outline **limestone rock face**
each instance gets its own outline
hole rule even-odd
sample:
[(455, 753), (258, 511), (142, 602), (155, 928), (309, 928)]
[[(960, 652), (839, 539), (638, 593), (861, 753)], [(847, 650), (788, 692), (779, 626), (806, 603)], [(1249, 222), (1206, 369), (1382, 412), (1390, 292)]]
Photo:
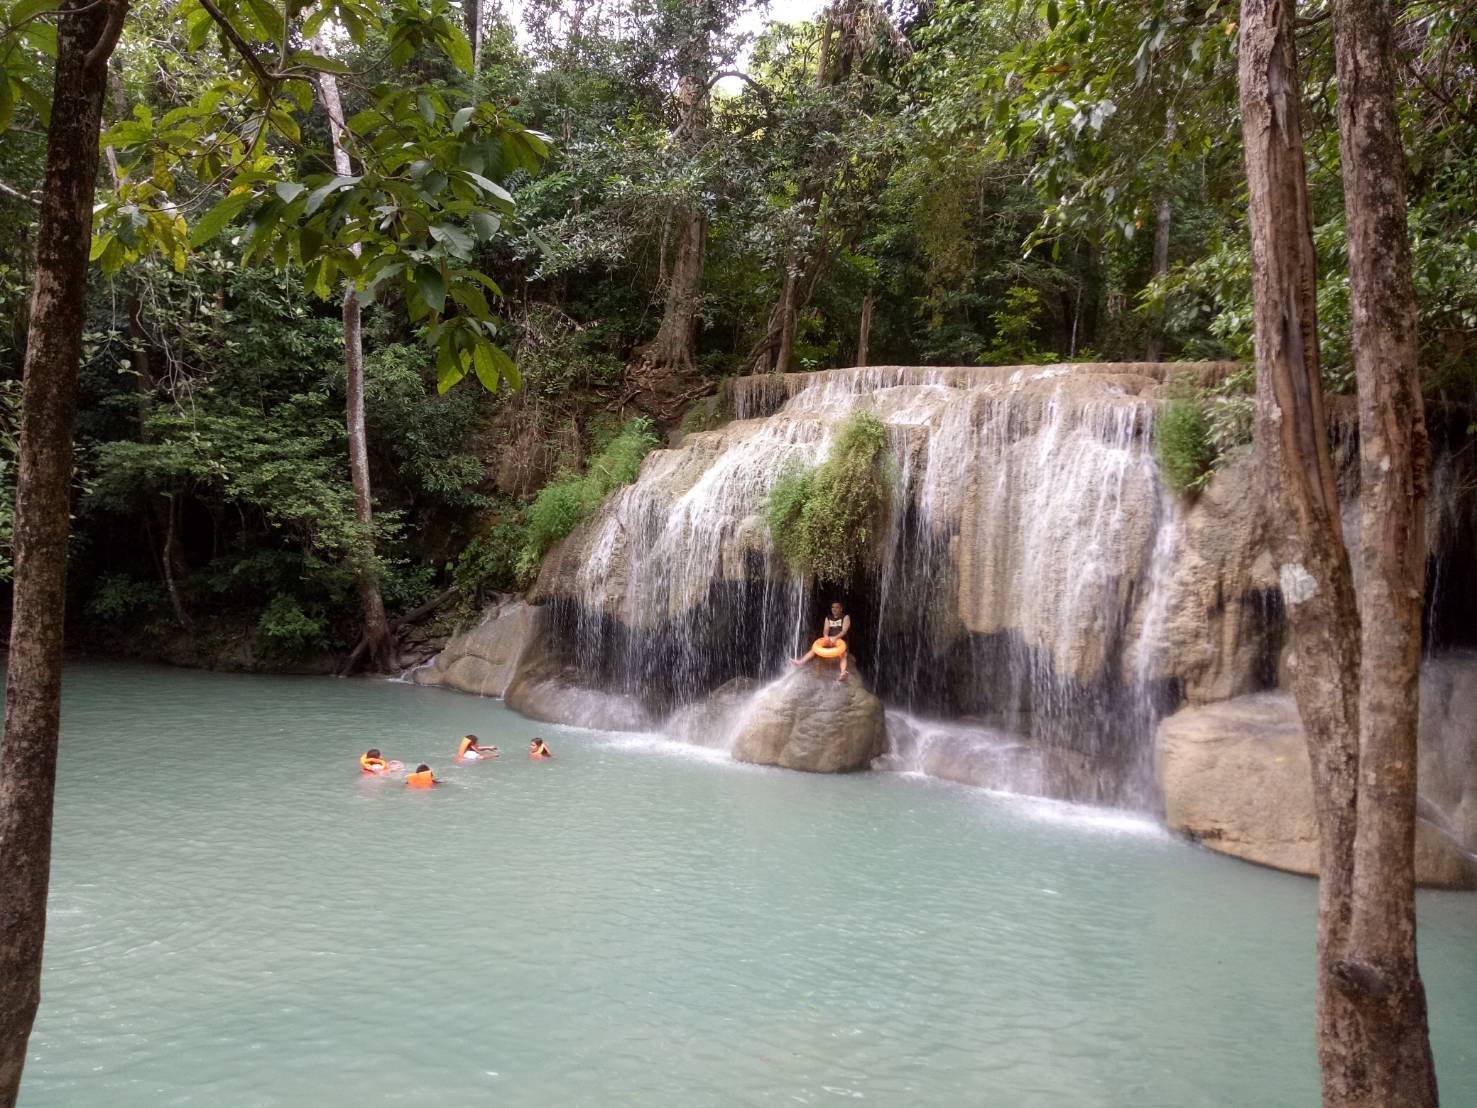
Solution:
[(549, 659), (541, 658), (521, 665), (506, 693), (506, 703), (510, 708), (531, 719), (593, 729), (617, 731), (645, 731), (652, 729), (653, 721), (646, 709), (632, 698), (591, 688), (581, 683), (582, 675), (575, 667), (563, 665)]
[(735, 728), (741, 719), (757, 684), (752, 678), (738, 677), (732, 679), (703, 699), (680, 708), (672, 714), (662, 726), (662, 731), (670, 738), (693, 745), (717, 749), (731, 749)]
[(1271, 614), (1269, 599), (1278, 589), (1276, 568), (1267, 547), (1265, 506), (1257, 482), (1254, 456), (1247, 450), (1224, 466), (1204, 491), (1169, 524), (1172, 550), (1154, 598), (1138, 613), (1137, 641), (1154, 643), (1153, 650), (1125, 655), (1125, 666), (1138, 668), (1139, 679), (1180, 679), (1187, 702), (1199, 705), (1248, 693), (1275, 670), (1275, 657), (1263, 658)]
[(884, 750), (886, 735), (883, 704), (855, 679), (840, 683), (831, 668), (810, 665), (767, 686), (752, 699), (737, 724), (732, 749), (735, 760), (819, 773), (837, 773), (867, 768)]
[[(1314, 875), (1318, 867), (1318, 838), (1310, 766), (1302, 727), (1292, 696), (1280, 693), (1264, 693), (1182, 710), (1160, 723), (1156, 739), (1155, 768), (1163, 794), (1167, 826), (1219, 852), (1292, 872)], [(1477, 837), (1463, 838), (1452, 819), (1445, 828), (1424, 815), (1430, 812), (1445, 820), (1446, 813), (1425, 796), (1417, 826), (1416, 880), (1430, 886), (1477, 888)], [(1465, 798), (1477, 795), (1477, 777), (1468, 765), (1466, 781), (1442, 786), (1448, 795), (1458, 792)], [(1423, 743), (1422, 770), (1427, 765), (1429, 743)]]
[(447, 687), (482, 696), (503, 697), (512, 681), (519, 662), (538, 635), (538, 612), (519, 599), (503, 602), (490, 608), (480, 623), (452, 638), (430, 665), (414, 670), (410, 678), (415, 684)]

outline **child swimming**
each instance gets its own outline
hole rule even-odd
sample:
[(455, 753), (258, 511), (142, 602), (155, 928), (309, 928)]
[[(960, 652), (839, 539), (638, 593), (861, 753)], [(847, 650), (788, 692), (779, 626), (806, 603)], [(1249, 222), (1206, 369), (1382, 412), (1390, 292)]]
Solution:
[(552, 758), (552, 754), (541, 738), (534, 738), (530, 743), (528, 758), (535, 760), (539, 760)]
[(495, 758), (499, 756), (498, 749), (495, 745), (487, 746), (480, 746), (477, 736), (468, 734), (462, 737), (456, 756), (458, 761), (473, 761), (490, 758)]
[(423, 763), (418, 765), (414, 772), (406, 776), (405, 781), (407, 787), (414, 789), (427, 789), (439, 784), (428, 765)]

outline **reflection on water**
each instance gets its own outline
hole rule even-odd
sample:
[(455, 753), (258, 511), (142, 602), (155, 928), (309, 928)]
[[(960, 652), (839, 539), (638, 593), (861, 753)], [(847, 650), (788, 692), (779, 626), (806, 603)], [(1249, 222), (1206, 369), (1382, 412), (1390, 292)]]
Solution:
[[(526, 722), (493, 702), (390, 683), (236, 677), (99, 665), (69, 672), (44, 997), (21, 1101), (27, 1105), (503, 1104), (508, 1105), (954, 1104), (1135, 1106), (1305, 1105), (1317, 1101), (1311, 1027), (1314, 885), (1201, 852), (1160, 834), (1136, 816), (1007, 797), (897, 773), (829, 779), (736, 765), (660, 740), (579, 732)], [(1477, 897), (1431, 894), (1422, 898), (1423, 949), (1445, 1102), (1477, 1104)], [(357, 776), (356, 756), (371, 744), (408, 763), (427, 760), (448, 783), (431, 794)], [(504, 749), (499, 762), (455, 766), (453, 739), (469, 730)], [(548, 738), (556, 760), (531, 764), (522, 755), (532, 734)]]

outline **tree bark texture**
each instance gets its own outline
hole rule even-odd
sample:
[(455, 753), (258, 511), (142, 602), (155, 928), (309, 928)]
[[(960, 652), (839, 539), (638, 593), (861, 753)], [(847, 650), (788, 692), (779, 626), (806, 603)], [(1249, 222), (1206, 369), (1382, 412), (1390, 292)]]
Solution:
[[(344, 336), (346, 387), (346, 418), (350, 472), (354, 495), (356, 523), (362, 535), (354, 569), (364, 625), (361, 640), (345, 669), (353, 669), (362, 664), (380, 673), (394, 669), (396, 661), (395, 641), (389, 627), (380, 587), (373, 531), (373, 505), (364, 411), (364, 375), (360, 302), (351, 282), (345, 289), (342, 310)], [(352, 164), (344, 139), (346, 127), (336, 78), (331, 74), (319, 73), (318, 82), (330, 126), (336, 174), (352, 175)]]
[[(1151, 275), (1151, 280), (1158, 280), (1168, 272), (1170, 237), (1172, 226), (1172, 201), (1167, 184), (1161, 191), (1157, 205)], [(1146, 361), (1156, 362), (1162, 359), (1164, 340), (1164, 314), (1162, 307), (1154, 312), (1151, 323), (1152, 329), (1146, 352)], [(1175, 139), (1177, 123), (1173, 107), (1167, 110), (1164, 139), (1166, 147)]]
[(786, 271), (786, 277), (778, 310), (779, 314), (779, 326), (778, 343), (774, 368), (776, 373), (788, 373), (793, 348), (796, 314), (796, 304), (799, 281), (793, 263)]
[(1300, 92), (1294, 36), (1295, 0), (1243, 0), (1241, 7), (1240, 93), (1249, 197), (1256, 345), (1257, 393), (1256, 439), (1273, 514), (1272, 539), (1296, 653), (1293, 683), (1308, 742), (1320, 836), (1320, 872), (1317, 967), (1317, 1040), (1326, 1104), (1344, 1104), (1364, 1051), (1349, 997), (1338, 987), (1337, 971), (1351, 925), (1358, 760), (1359, 620), (1341, 524), (1321, 388), (1315, 297), (1315, 263), (1300, 114)]
[(1386, 0), (1338, 0), (1334, 13), (1340, 126), (1360, 428), (1361, 590), (1360, 752), (1351, 936), (1344, 977), (1370, 1054), (1347, 1078), (1343, 1105), (1422, 1108), (1438, 1103), (1425, 996), (1417, 962), (1414, 869), (1419, 681), (1425, 577), (1426, 441), (1405, 196), (1405, 165), (1396, 113), (1391, 4)]
[(875, 302), (875, 294), (873, 290), (869, 289), (864, 297), (861, 308), (858, 335), (858, 347), (855, 363), (857, 367), (866, 367), (868, 363), (870, 334)]
[(65, 0), (58, 21), (58, 51), (26, 357), (14, 529), (13, 609), (6, 690), (4, 743), (0, 753), (0, 1107), (16, 1102), (31, 1027), (38, 1009), (51, 855), (52, 819), (58, 742), (72, 451), (94, 197), (100, 158), (99, 140), (102, 108), (107, 88), (107, 63), (129, 5), (122, 0), (93, 5), (86, 0)]

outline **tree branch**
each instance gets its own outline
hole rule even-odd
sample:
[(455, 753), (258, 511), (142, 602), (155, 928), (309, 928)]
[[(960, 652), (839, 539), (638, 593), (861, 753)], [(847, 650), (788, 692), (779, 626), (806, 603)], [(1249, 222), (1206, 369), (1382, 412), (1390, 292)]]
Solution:
[(130, 7), (130, 0), (112, 0), (109, 6), (108, 19), (97, 41), (89, 51), (84, 61), (84, 67), (91, 72), (106, 66), (122, 32), (125, 19)]
[(0, 196), (38, 209), (41, 203), (38, 197), (21, 191), (0, 180)]
[(200, 0), (201, 4), (254, 73), (263, 86), (263, 90), (269, 95), (272, 89), (282, 76), (268, 71), (262, 62), (239, 32), (212, 0)]

